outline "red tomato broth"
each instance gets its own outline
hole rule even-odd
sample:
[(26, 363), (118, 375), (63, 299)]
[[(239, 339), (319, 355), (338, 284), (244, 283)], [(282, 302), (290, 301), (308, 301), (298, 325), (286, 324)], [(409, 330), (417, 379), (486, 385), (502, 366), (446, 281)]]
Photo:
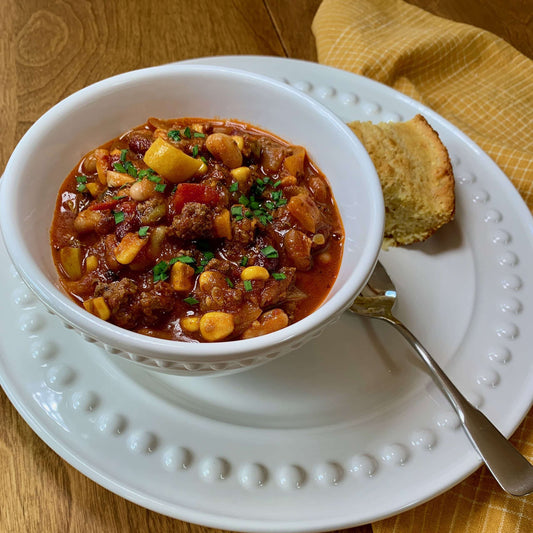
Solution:
[[(68, 294), (91, 313), (118, 325), (150, 336), (193, 342), (246, 338), (270, 332), (302, 319), (318, 307), (333, 286), (340, 267), (344, 236), (341, 219), (327, 180), (309, 159), (301, 147), (292, 146), (272, 134), (240, 122), (186, 118), (167, 120), (153, 119), (108, 142), (86, 155), (64, 181), (59, 192), (50, 235), (53, 256), (61, 283)], [(177, 178), (163, 166), (155, 173), (144, 161), (152, 146), (160, 146), (159, 157), (175, 148), (186, 155), (185, 167), (200, 167), (190, 176)], [(206, 148), (208, 137), (217, 134), (237, 138), (243, 164), (233, 169), (226, 165), (215, 149), (215, 156)], [(221, 338), (210, 338), (208, 319), (233, 322), (231, 331), (214, 332)], [(261, 267), (267, 271), (268, 279), (243, 280), (240, 275), (247, 267)], [(149, 197), (138, 200), (133, 198), (134, 183), (146, 185)], [(184, 285), (175, 284), (174, 270), (186, 273), (190, 277)], [(120, 263), (122, 247), (129, 262)]]

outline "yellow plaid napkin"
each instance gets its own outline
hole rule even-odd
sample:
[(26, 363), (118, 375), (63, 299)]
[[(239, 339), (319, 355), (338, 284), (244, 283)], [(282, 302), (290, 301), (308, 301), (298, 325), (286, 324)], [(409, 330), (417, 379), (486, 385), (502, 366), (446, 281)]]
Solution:
[[(400, 0), (323, 0), (313, 22), (319, 62), (372, 78), (396, 89), (430, 107), (461, 129), (492, 157), (517, 188), (529, 207), (533, 211), (533, 62), (495, 35), (483, 30), (437, 17)], [(484, 466), (458, 486), (428, 503), (389, 519), (373, 524), (375, 533), (496, 533), (517, 533), (533, 531), (533, 496), (518, 498), (507, 495), (498, 486)], [(511, 440), (529, 460), (533, 461), (533, 411), (527, 418)]]

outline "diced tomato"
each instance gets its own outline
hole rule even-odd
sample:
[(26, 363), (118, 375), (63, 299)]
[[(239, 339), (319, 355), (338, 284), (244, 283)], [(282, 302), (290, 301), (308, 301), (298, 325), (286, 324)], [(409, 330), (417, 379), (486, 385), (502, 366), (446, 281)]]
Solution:
[(119, 200), (110, 200), (102, 202), (97, 202), (90, 205), (89, 205), (88, 209), (91, 210), (101, 211), (105, 210), (112, 209), (118, 204)]
[(220, 200), (220, 194), (213, 188), (202, 184), (188, 183), (183, 183), (178, 185), (172, 201), (173, 208), (176, 213), (180, 213), (185, 203), (193, 202), (205, 204), (214, 207)]

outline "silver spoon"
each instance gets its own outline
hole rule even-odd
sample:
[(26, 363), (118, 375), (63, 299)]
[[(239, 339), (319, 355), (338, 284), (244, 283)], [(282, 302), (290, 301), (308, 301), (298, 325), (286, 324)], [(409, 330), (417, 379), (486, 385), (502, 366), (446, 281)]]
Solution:
[(393, 325), (415, 350), (430, 371), (434, 382), (450, 402), (456, 412), (469, 439), (495, 478), (504, 490), (513, 495), (521, 496), (533, 493), (533, 467), (506, 439), (492, 423), (477, 409), (470, 404), (449, 379), (418, 340), (392, 313), (392, 309), (397, 299), (397, 293), (393, 283), (383, 266), (378, 262), (370, 280), (349, 309), (360, 316), (379, 319)]

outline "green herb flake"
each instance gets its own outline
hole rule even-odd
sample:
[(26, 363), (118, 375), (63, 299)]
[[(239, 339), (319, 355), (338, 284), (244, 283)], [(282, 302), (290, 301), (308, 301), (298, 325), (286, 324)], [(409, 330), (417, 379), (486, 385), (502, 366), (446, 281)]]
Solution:
[(281, 184), (282, 180), (280, 180), (276, 181), (273, 185), (274, 188), (280, 187), (278, 186)]
[(208, 164), (207, 160), (204, 156), (200, 156), (200, 160), (205, 164), (207, 165)]
[(118, 172), (123, 173), (127, 173), (126, 169), (122, 163), (120, 162), (114, 162), (113, 165), (114, 169)]
[(243, 215), (243, 208), (241, 205), (231, 206), (231, 214), (236, 217), (242, 217), (239, 219), (242, 219)]
[(146, 178), (148, 180), (158, 184), (162, 182), (162, 178), (158, 176), (154, 175), (147, 175)]
[(124, 163), (126, 161), (126, 157), (128, 152), (128, 149), (123, 149), (121, 150), (120, 161)]
[(240, 263), (240, 266), (246, 267), (248, 263), (249, 259), (248, 256), (243, 256)]
[(192, 149), (192, 157), (196, 158), (198, 156), (199, 150), (198, 146), (196, 144)]
[(77, 192), (84, 193), (87, 189), (86, 185), (87, 181), (87, 176), (83, 175), (79, 175), (75, 177), (77, 184), (76, 188)]
[(244, 280), (243, 283), (245, 291), (249, 292), (250, 291), (252, 290), (252, 282), (249, 280)]
[(162, 183), (157, 183), (155, 187), (155, 191), (163, 193), (165, 190), (167, 185)]
[(173, 257), (175, 258), (170, 259), (168, 263), (171, 266), (177, 262), (178, 262), (179, 258), (177, 257)]
[(261, 248), (261, 253), (267, 258), (278, 258), (279, 256), (278, 252), (277, 251), (273, 246), (270, 245), (266, 247), (262, 249)]
[(229, 190), (230, 192), (234, 192), (238, 191), (238, 186), (239, 186), (238, 182), (234, 182), (230, 185)]
[(204, 138), (207, 136), (203, 133), (199, 132), (194, 131), (196, 132), (193, 132), (193, 137), (196, 138)]
[(192, 135), (191, 130), (189, 126), (188, 126), (184, 129), (183, 134), (183, 136), (187, 138), (187, 139), (191, 139)]
[(155, 176), (156, 172), (152, 169), (148, 168), (147, 169), (143, 169), (138, 171), (138, 179), (142, 179), (145, 178), (150, 179), (150, 178)]
[(189, 256), (179, 256), (181, 257), (177, 257), (176, 260), (182, 263), (189, 264), (195, 264), (196, 262), (194, 258)]
[(273, 279), (278, 280), (282, 280), (286, 279), (286, 275), (284, 273), (280, 273), (274, 272), (276, 273), (272, 273), (272, 275)]
[(250, 204), (250, 200), (246, 197), (247, 196), (241, 195), (238, 201), (240, 201), (238, 202), (244, 206), (248, 206)]
[(169, 277), (168, 274), (169, 264), (165, 261), (161, 261), (153, 267), (153, 279), (154, 283), (165, 280)]
[(235, 287), (234, 286), (233, 282), (231, 281), (229, 277), (227, 277), (225, 278), (227, 285), (231, 288)]
[(181, 137), (180, 132), (179, 130), (169, 130), (167, 134), (168, 138), (176, 142), (177, 142), (181, 141)]
[(119, 195), (117, 196), (113, 196), (112, 199), (115, 200), (120, 200), (128, 197), (125, 195)]
[(120, 211), (112, 211), (113, 217), (114, 215), (115, 224), (118, 224), (124, 221), (125, 217), (125, 216), (124, 212)]
[(183, 300), (183, 301), (189, 305), (195, 305), (199, 303), (199, 302), (196, 298), (192, 297), (188, 297)]
[(146, 237), (148, 233), (149, 227), (150, 226), (141, 226), (138, 231), (138, 235), (141, 237)]

